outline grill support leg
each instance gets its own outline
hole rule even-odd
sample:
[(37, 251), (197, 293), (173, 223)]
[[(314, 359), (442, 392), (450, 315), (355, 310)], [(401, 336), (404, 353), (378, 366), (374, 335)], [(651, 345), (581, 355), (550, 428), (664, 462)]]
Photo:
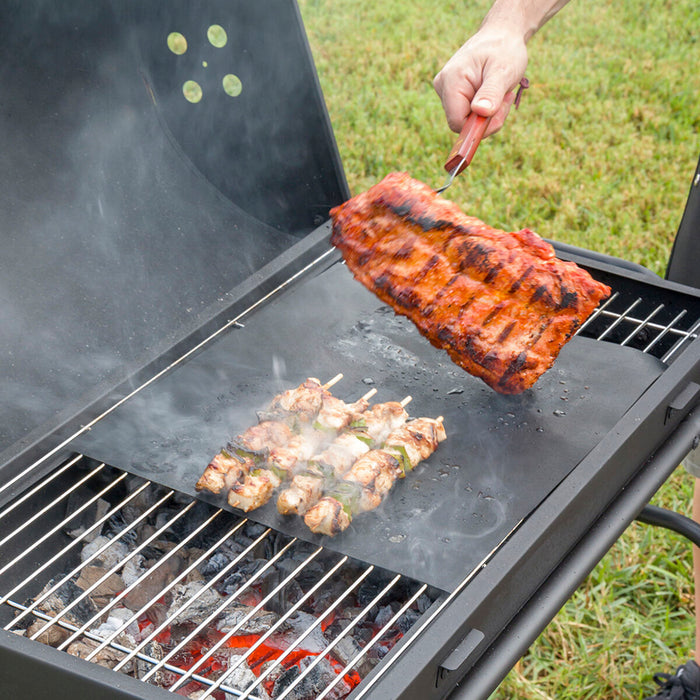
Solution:
[(700, 547), (700, 524), (688, 517), (679, 513), (659, 507), (650, 505), (646, 505), (637, 517), (637, 521), (645, 524), (659, 526), (676, 532), (684, 536), (697, 546)]

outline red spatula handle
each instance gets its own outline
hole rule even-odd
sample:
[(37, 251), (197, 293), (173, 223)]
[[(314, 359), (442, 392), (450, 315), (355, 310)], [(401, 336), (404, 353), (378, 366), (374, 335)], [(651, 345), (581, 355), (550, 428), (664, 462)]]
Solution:
[(458, 139), (448, 157), (445, 168), (450, 173), (464, 160), (457, 174), (470, 164), (491, 118), (482, 116), (472, 111), (468, 117)]

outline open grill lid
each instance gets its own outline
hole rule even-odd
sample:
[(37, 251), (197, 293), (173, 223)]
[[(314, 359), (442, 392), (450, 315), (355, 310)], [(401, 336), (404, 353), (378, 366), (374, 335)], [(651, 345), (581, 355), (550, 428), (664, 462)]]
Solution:
[(215, 0), (194, 4), (179, 0), (145, 3), (118, 0), (106, 3), (5, 2), (0, 9), (0, 74), (2, 81), (0, 168), (0, 300), (2, 403), (0, 407), (0, 466), (106, 395), (230, 304), (230, 290), (252, 276), (328, 218), (328, 209), (349, 195), (299, 13), (293, 0), (258, 3)]

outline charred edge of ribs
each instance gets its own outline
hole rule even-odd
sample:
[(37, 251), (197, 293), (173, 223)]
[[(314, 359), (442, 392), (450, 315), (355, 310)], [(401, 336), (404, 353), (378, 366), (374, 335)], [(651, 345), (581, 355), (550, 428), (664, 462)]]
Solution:
[(553, 247), (527, 228), (511, 234), (488, 226), (474, 217), (467, 216), (452, 203), (436, 196), (427, 186), (401, 173), (392, 173), (379, 184), (331, 211), (333, 222), (332, 243), (340, 248), (355, 277), (401, 314), (412, 320), (433, 345), (446, 350), (454, 361), (501, 393), (519, 393), (530, 387), (553, 363), (559, 351), (610, 290), (574, 263), (556, 259)]

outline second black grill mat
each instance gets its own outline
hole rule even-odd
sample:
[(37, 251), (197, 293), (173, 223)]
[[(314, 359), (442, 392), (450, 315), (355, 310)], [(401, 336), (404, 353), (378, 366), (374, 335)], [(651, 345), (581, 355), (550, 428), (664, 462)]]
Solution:
[[(452, 363), (444, 352), (434, 349), (405, 318), (398, 317), (354, 280), (344, 265), (337, 264), (291, 289), (245, 320), (245, 327), (232, 332), (130, 400), (78, 440), (77, 448), (87, 455), (195, 496), (194, 484), (211, 458), (229, 439), (255, 421), (255, 411), (265, 406), (273, 395), (314, 375), (325, 381), (341, 371), (345, 376), (332, 392), (345, 400), (355, 400), (373, 385), (379, 390), (373, 401), (398, 400), (409, 394), (414, 398), (408, 409), (412, 416), (444, 416), (448, 438), (430, 459), (397, 485), (379, 510), (358, 516), (348, 531), (333, 539), (313, 536), (298, 517), (282, 518), (272, 503), (249, 514), (255, 520), (449, 591), (454, 589), (605, 435), (663, 370), (661, 362), (636, 350), (578, 337), (564, 348), (553, 368), (530, 390), (519, 396), (500, 396)], [(225, 499), (202, 492), (199, 497), (226, 508)]]

